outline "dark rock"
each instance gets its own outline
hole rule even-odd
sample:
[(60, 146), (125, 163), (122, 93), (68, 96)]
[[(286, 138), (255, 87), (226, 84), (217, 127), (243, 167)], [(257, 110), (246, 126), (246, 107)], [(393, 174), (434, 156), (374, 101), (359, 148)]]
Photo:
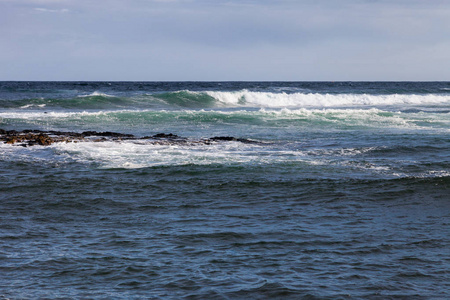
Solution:
[(241, 138), (237, 138), (229, 136), (218, 136), (208, 139), (211, 141), (235, 141), (248, 144), (260, 144), (260, 142), (252, 140)]
[(131, 134), (125, 134), (113, 132), (102, 132), (98, 134), (100, 135), (98, 136), (111, 137), (115, 137), (128, 138), (132, 138), (135, 136)]
[(175, 138), (179, 138), (180, 137), (171, 133), (167, 134), (163, 133), (159, 133), (157, 134), (152, 136), (152, 138), (167, 138), (171, 139)]
[[(159, 133), (152, 136), (146, 136), (141, 138), (137, 138), (133, 135), (106, 131), (107, 132), (85, 131), (81, 133), (73, 132), (52, 131), (30, 130), (17, 131), (13, 130), (8, 131), (0, 128), (0, 141), (9, 144), (17, 144), (24, 147), (28, 146), (39, 145), (46, 146), (56, 142), (71, 142), (88, 141), (92, 142), (113, 141), (140, 139), (147, 139), (151, 144), (170, 145), (186, 145), (190, 146), (201, 145), (209, 145), (223, 141), (235, 141), (243, 143), (260, 144), (260, 142), (247, 139), (237, 138), (229, 136), (217, 136), (209, 138), (193, 140), (176, 135), (171, 133), (167, 134), (163, 133)], [(94, 138), (86, 139), (89, 137), (96, 137)]]
[(40, 133), (44, 133), (44, 131), (38, 130), (24, 130), (20, 133), (34, 133), (38, 134)]
[(6, 143), (9, 144), (15, 144), (17, 141), (17, 137), (13, 136), (11, 137), (7, 137), (5, 140)]
[(262, 144), (261, 142), (253, 140), (247, 139), (239, 138), (235, 140), (242, 143), (251, 144)]
[(237, 139), (233, 137), (227, 136), (218, 136), (210, 138), (210, 140), (215, 141), (236, 141)]
[(128, 138), (132, 138), (135, 136), (131, 134), (125, 134), (113, 132), (108, 132), (110, 131), (105, 132), (87, 131), (84, 132), (82, 132), (81, 135), (85, 137), (91, 136), (95, 136), (112, 137), (117, 137)]
[(48, 135), (40, 133), (36, 138), (38, 144), (40, 145), (44, 145), (44, 146), (52, 144), (53, 142), (52, 137), (51, 139)]
[(85, 131), (80, 134), (84, 137), (89, 136), (97, 136), (98, 134), (98, 132), (94, 131)]

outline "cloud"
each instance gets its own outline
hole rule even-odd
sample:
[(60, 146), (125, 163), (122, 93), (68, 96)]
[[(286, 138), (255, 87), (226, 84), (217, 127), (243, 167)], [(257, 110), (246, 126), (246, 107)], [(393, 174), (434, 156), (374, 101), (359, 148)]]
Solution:
[[(13, 73), (20, 79), (20, 74), (47, 74), (47, 79), (84, 79), (82, 70), (95, 67), (94, 79), (101, 80), (116, 73), (117, 79), (160, 80), (252, 80), (269, 79), (292, 80), (375, 80), (450, 79), (450, 60), (443, 59), (450, 53), (450, 45), (444, 37), (450, 36), (450, 3), (446, 0), (425, 1), (419, 0), (301, 0), (127, 0), (92, 1), (88, 0), (0, 0), (0, 66), (10, 65), (12, 71), (0, 68), (0, 79), (11, 79)], [(51, 73), (37, 67), (54, 66)], [(20, 61), (24, 68), (13, 68)]]
[(33, 9), (40, 12), (57, 13), (65, 13), (69, 12), (69, 9), (55, 9), (39, 8), (38, 8)]
[(43, 5), (50, 4), (59, 4), (67, 2), (72, 0), (0, 0), (0, 2), (12, 2), (18, 5), (25, 5), (32, 4), (34, 5), (39, 4)]

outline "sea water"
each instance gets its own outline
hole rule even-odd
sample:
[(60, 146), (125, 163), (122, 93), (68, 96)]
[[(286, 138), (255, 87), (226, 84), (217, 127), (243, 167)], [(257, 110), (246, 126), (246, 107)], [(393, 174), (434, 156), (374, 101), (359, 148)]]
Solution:
[[(115, 131), (141, 137), (170, 132), (193, 142), (221, 135), (237, 139), (212, 143), (151, 143), (145, 140), (55, 143), (49, 146), (24, 147), (0, 143), (0, 299), (75, 298), (122, 299), (267, 299), (448, 299), (450, 293), (450, 82), (104, 82), (0, 82), (0, 130)], [(238, 139), (248, 139), (256, 143), (242, 143)]]

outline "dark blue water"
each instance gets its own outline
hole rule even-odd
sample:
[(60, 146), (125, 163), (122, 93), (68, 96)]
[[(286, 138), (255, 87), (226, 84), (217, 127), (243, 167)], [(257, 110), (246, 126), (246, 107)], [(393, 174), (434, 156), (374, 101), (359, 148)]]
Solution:
[[(138, 137), (161, 132), (177, 134), (191, 140), (191, 144), (155, 144), (139, 140), (67, 143), (27, 147), (0, 143), (0, 299), (181, 299), (448, 299), (450, 292), (450, 98), (450, 83), (382, 83), (206, 82), (178, 83), (2, 82), (0, 86), (0, 128), (7, 130), (109, 130), (133, 134)], [(212, 136), (231, 136), (259, 142), (254, 144), (226, 141), (205, 145), (194, 142)]]

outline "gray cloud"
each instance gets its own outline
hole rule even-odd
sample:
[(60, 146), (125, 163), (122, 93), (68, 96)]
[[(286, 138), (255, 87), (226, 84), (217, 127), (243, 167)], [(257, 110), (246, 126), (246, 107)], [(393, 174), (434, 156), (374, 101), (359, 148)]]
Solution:
[(66, 13), (70, 11), (67, 9), (55, 9), (39, 8), (35, 8), (35, 10), (41, 12), (58, 13)]
[(0, 63), (5, 67), (0, 70), (0, 80), (233, 80), (450, 80), (450, 64), (446, 54), (450, 52), (450, 45), (446, 37), (450, 36), (450, 5), (449, 1), (388, 0), (354, 0), (332, 1), (326, 0), (282, 1), (158, 0), (103, 1), (73, 0), (28, 0), (20, 1), (0, 0)]

